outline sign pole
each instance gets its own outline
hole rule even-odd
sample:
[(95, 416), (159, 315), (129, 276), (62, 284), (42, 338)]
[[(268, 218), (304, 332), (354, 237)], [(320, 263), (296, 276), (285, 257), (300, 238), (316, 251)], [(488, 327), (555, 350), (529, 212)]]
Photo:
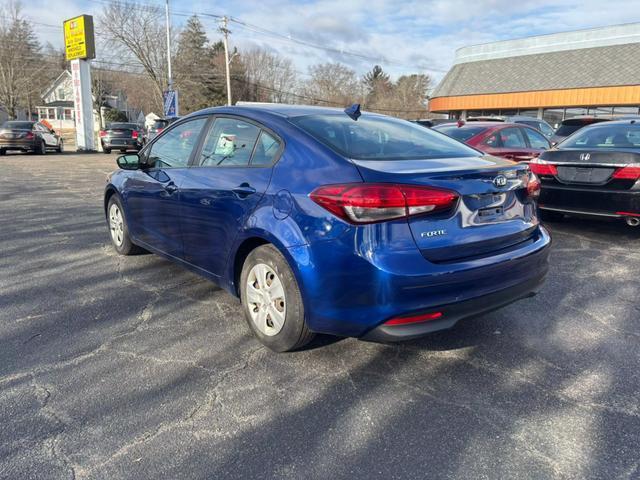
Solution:
[(74, 108), (76, 128), (76, 141), (77, 151), (96, 151), (96, 146), (94, 131), (93, 100), (91, 90), (91, 76), (89, 59), (95, 58), (95, 46), (93, 22), (93, 17), (88, 15), (80, 15), (63, 22), (66, 59), (71, 62), (71, 67), (74, 101)]

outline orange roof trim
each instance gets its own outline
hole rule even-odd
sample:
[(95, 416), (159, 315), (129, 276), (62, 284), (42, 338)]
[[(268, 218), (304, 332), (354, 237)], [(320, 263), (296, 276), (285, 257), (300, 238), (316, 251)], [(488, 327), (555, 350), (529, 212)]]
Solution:
[(455, 110), (463, 110), (554, 107), (589, 106), (620, 106), (629, 105), (636, 106), (640, 105), (640, 85), (626, 86), (603, 87), (557, 90), (520, 92), (510, 93), (470, 95), (432, 98), (429, 103), (429, 111), (434, 112), (445, 112)]

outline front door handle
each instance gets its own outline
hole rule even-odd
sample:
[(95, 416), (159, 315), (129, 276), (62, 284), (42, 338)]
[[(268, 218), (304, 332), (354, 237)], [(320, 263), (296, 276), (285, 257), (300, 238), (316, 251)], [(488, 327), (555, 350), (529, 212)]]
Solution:
[(172, 182), (171, 182), (164, 186), (164, 189), (170, 196), (178, 190), (178, 187)]
[(255, 193), (256, 193), (256, 189), (252, 187), (247, 183), (243, 183), (237, 187), (233, 188), (232, 191), (234, 194), (241, 198), (244, 198)]

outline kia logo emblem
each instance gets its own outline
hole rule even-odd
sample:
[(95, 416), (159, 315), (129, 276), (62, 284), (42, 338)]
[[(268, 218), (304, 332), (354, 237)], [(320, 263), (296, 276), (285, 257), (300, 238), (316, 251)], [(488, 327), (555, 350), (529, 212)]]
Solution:
[(581, 153), (579, 157), (581, 161), (586, 161), (590, 160), (591, 155), (589, 154), (591, 153)]
[(493, 182), (496, 187), (503, 187), (507, 185), (507, 178), (503, 175), (499, 175), (494, 178)]

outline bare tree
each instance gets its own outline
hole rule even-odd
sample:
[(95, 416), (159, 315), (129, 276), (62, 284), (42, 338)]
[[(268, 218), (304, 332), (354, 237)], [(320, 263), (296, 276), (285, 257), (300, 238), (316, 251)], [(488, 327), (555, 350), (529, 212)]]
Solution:
[(30, 107), (31, 99), (39, 95), (39, 84), (37, 80), (44, 68), (40, 52), (41, 48), (29, 23), (22, 15), (20, 3), (11, 0), (0, 8), (0, 105), (5, 108), (10, 118), (15, 118), (20, 107)]
[(286, 103), (294, 101), (292, 94), (297, 84), (297, 76), (291, 60), (276, 53), (270, 52), (262, 48), (256, 47), (242, 53), (242, 59), (245, 69), (245, 77), (247, 81), (247, 88), (249, 97), (244, 100), (264, 102)]
[(409, 119), (419, 118), (426, 115), (427, 111), (427, 92), (431, 84), (431, 78), (427, 75), (419, 74), (400, 76), (393, 86), (392, 90), (393, 108), (401, 111), (397, 113), (397, 116)]
[(326, 63), (312, 66), (309, 68), (310, 78), (303, 85), (301, 91), (306, 103), (321, 104), (332, 106), (346, 106), (350, 104), (358, 102), (362, 97), (362, 88), (354, 71), (339, 63)]
[(167, 52), (164, 44), (165, 34), (164, 15), (161, 9), (131, 2), (114, 2), (106, 5), (99, 19), (99, 27), (102, 34), (106, 36), (106, 45), (113, 52), (117, 53), (119, 58), (134, 64), (139, 64), (153, 84), (158, 110), (162, 105), (162, 94), (167, 85)]

